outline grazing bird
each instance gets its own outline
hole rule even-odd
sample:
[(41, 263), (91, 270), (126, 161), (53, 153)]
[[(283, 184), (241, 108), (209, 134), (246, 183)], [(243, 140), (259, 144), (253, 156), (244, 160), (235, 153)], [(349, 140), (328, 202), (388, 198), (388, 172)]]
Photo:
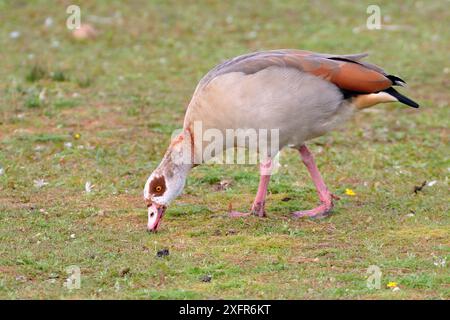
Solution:
[(390, 75), (377, 66), (361, 61), (368, 54), (339, 55), (323, 54), (299, 50), (287, 49), (251, 53), (228, 60), (209, 71), (200, 81), (187, 108), (182, 132), (173, 139), (160, 164), (149, 177), (144, 187), (144, 199), (148, 208), (148, 231), (156, 231), (167, 207), (183, 190), (188, 173), (195, 166), (206, 161), (200, 153), (205, 142), (195, 135), (194, 124), (201, 121), (203, 130), (216, 129), (225, 134), (227, 129), (278, 129), (278, 144), (276, 148), (271, 147), (265, 158), (260, 161), (260, 180), (258, 190), (250, 213), (230, 212), (230, 216), (237, 217), (253, 214), (261, 217), (265, 216), (265, 199), (275, 156), (284, 146), (297, 149), (315, 185), (321, 204), (312, 210), (293, 212), (295, 217), (310, 217), (315, 218), (327, 216), (333, 207), (333, 199), (337, 199), (326, 186), (315, 163), (312, 155), (305, 144), (309, 140), (323, 135), (348, 119), (354, 112), (383, 102), (399, 102), (415, 108), (419, 107), (417, 103), (404, 96), (392, 87), (398, 85), (402, 86), (406, 83), (397, 76)]

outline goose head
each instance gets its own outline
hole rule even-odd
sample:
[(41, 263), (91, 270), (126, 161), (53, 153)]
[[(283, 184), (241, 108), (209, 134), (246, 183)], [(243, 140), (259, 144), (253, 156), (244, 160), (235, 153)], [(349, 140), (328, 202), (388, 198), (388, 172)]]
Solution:
[(147, 230), (151, 232), (156, 232), (160, 225), (162, 219), (169, 204), (182, 193), (188, 173), (192, 167), (191, 158), (191, 145), (189, 132), (183, 132), (173, 139), (160, 164), (151, 174), (148, 178), (144, 188), (144, 200), (148, 209), (148, 217)]

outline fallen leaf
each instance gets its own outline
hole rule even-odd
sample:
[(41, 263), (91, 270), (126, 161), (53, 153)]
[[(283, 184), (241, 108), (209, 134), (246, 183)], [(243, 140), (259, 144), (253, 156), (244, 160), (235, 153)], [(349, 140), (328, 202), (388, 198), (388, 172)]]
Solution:
[(210, 275), (204, 275), (200, 277), (200, 280), (203, 282), (211, 282), (212, 278), (212, 276)]
[(119, 273), (120, 276), (123, 277), (128, 274), (130, 273), (130, 268), (128, 267), (124, 267), (126, 268), (122, 268)]
[(157, 257), (159, 257), (168, 256), (169, 254), (169, 250), (167, 249), (161, 249), (163, 250), (159, 250), (157, 253)]
[(223, 191), (227, 189), (231, 184), (231, 180), (222, 180), (214, 186), (215, 191)]

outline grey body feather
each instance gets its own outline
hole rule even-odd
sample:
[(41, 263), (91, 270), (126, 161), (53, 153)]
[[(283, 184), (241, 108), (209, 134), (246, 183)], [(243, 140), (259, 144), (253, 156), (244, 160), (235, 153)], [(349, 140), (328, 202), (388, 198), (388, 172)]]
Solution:
[(331, 130), (344, 121), (351, 115), (354, 109), (344, 98), (338, 87), (328, 81), (297, 69), (280, 66), (270, 66), (254, 73), (236, 72), (216, 72), (213, 78), (199, 85), (187, 110), (184, 127), (190, 127), (196, 121), (202, 121), (203, 130), (212, 128), (221, 130), (225, 135), (225, 129), (279, 129), (279, 150), (288, 145), (298, 147), (306, 141), (322, 135)]

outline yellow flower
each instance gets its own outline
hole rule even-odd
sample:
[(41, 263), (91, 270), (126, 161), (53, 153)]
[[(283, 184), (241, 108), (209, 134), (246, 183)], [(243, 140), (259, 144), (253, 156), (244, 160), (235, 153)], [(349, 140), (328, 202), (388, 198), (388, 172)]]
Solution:
[(397, 287), (398, 284), (395, 282), (389, 282), (387, 285), (388, 288), (393, 288)]
[(81, 138), (81, 135), (79, 133), (75, 133), (77, 134), (74, 134), (74, 138), (77, 140)]
[(348, 187), (345, 191), (345, 194), (351, 196), (355, 196), (356, 194), (352, 189), (348, 189)]

